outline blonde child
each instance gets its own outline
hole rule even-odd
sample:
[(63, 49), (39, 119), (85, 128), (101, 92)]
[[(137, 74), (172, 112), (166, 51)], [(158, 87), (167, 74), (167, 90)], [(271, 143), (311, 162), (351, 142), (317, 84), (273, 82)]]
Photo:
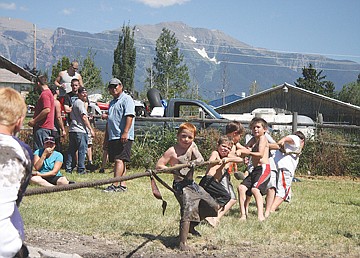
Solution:
[(19, 93), (11, 88), (0, 88), (0, 181), (0, 257), (28, 257), (28, 251), (26, 247), (23, 243), (25, 237), (24, 232), (23, 222), (19, 212), (18, 208), (31, 176), (32, 162), (33, 157), (30, 147), (15, 137), (15, 134), (20, 131), (27, 111), (27, 108), (23, 98)]

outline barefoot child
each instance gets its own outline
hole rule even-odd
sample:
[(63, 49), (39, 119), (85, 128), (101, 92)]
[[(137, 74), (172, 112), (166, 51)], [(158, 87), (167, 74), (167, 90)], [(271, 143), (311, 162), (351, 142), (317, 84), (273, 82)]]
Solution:
[(263, 199), (262, 195), (266, 193), (268, 183), (270, 176), (269, 151), (269, 145), (265, 135), (265, 131), (267, 130), (267, 123), (263, 118), (254, 117), (250, 123), (250, 128), (254, 137), (250, 140), (246, 146), (250, 148), (246, 152), (244, 149), (243, 153), (251, 156), (252, 163), (254, 167), (253, 171), (249, 174), (239, 186), (238, 188), (239, 196), (239, 202), (241, 215), (240, 218), (242, 220), (246, 220), (248, 214), (247, 203), (249, 202), (251, 195), (254, 195), (258, 212), (258, 217), (259, 221), (265, 220), (263, 208)]
[[(230, 163), (235, 162), (239, 163), (243, 161), (242, 158), (236, 156), (234, 157), (228, 157), (231, 151), (233, 146), (233, 142), (231, 138), (227, 136), (223, 136), (219, 138), (216, 150), (212, 152), (209, 161), (213, 161), (217, 160), (220, 162), (217, 164), (209, 164), (207, 168), (206, 174), (201, 180), (199, 184), (201, 186), (219, 203), (220, 207), (217, 217), (207, 217), (206, 219), (212, 227), (216, 227), (220, 219), (231, 207), (236, 201), (235, 193), (232, 186), (229, 181), (229, 175), (228, 171)], [(226, 187), (221, 183), (224, 181), (226, 182)], [(232, 205), (228, 205), (230, 201)]]
[(291, 189), (291, 184), (294, 177), (294, 174), (298, 164), (300, 154), (305, 144), (305, 136), (300, 130), (291, 135), (288, 135), (279, 140), (278, 143), (280, 149), (275, 152), (274, 160), (276, 164), (278, 175), (278, 179), (276, 187), (276, 195), (270, 209), (270, 213), (276, 211), (283, 201), (287, 199)]
[[(201, 235), (194, 228), (200, 221), (202, 219), (209, 216), (216, 216), (219, 206), (215, 200), (200, 186), (193, 181), (194, 167), (189, 167), (174, 172), (174, 176), (173, 187), (176, 192), (175, 195), (180, 205), (181, 218), (180, 221), (180, 241), (179, 246), (181, 251), (188, 251), (191, 249), (187, 244), (187, 237), (189, 232), (194, 235)], [(196, 127), (190, 123), (184, 123), (180, 125), (177, 134), (177, 144), (169, 148), (157, 162), (156, 169), (161, 169), (166, 168), (168, 163), (171, 167), (177, 164), (198, 164), (204, 161), (204, 160), (195, 143), (194, 140), (196, 133)], [(205, 205), (206, 211), (204, 213), (203, 206), (199, 209), (200, 200)]]

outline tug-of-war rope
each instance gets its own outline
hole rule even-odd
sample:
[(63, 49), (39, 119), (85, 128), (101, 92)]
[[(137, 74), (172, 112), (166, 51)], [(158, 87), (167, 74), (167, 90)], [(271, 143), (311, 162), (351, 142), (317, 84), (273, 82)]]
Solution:
[[(83, 188), (88, 188), (102, 185), (117, 182), (127, 181), (146, 176), (152, 177), (154, 176), (157, 180), (161, 180), (163, 182), (157, 175), (163, 173), (173, 174), (173, 172), (184, 168), (193, 167), (198, 167), (211, 164), (219, 164), (220, 160), (214, 161), (205, 161), (198, 164), (178, 164), (172, 167), (164, 168), (165, 169), (152, 170), (148, 169), (144, 172), (134, 174), (130, 175), (117, 177), (106, 179), (98, 180), (87, 182), (79, 182), (72, 184), (62, 185), (58, 185), (51, 187), (42, 187), (27, 189), (24, 196), (28, 196), (49, 193), (72, 190)], [(165, 187), (172, 191), (174, 190), (170, 187), (171, 188)]]
[[(212, 161), (205, 161), (198, 164), (193, 163), (183, 164), (178, 164), (174, 166), (156, 170), (152, 170), (148, 169), (144, 172), (126, 176), (123, 176), (106, 179), (99, 180), (88, 182), (80, 182), (72, 184), (64, 185), (58, 185), (51, 187), (43, 187), (27, 189), (25, 193), (25, 197), (26, 196), (64, 191), (65, 191), (83, 188), (88, 188), (102, 185), (117, 182), (127, 181), (138, 178), (148, 176), (152, 179), (154, 177), (163, 185), (170, 191), (174, 192), (174, 190), (169, 186), (160, 178), (156, 175), (163, 173), (173, 174), (175, 170), (176, 172), (184, 168), (193, 167), (198, 167), (211, 164), (219, 164), (222, 160), (214, 160)], [(279, 150), (286, 155), (301, 155), (301, 151), (295, 152), (286, 152), (282, 149)]]
[(158, 199), (162, 201), (162, 212), (164, 216), (164, 214), (167, 206), (167, 202), (163, 199), (154, 179), (158, 180), (163, 186), (174, 193), (175, 193), (174, 189), (170, 186), (158, 176), (158, 174), (165, 173), (172, 174), (184, 168), (193, 167), (197, 167), (212, 164), (219, 164), (222, 160), (217, 160), (213, 161), (205, 161), (198, 164), (191, 163), (187, 164), (180, 164), (170, 167), (153, 171), (148, 169), (144, 172), (126, 176), (114, 177), (114, 178), (99, 180), (88, 182), (81, 182), (72, 184), (62, 185), (58, 185), (51, 187), (43, 187), (27, 189), (24, 196), (28, 196), (56, 192), (73, 190), (82, 188), (86, 188), (93, 187), (116, 182), (128, 181), (134, 179), (142, 177), (149, 176), (151, 181), (151, 186), (153, 195)]

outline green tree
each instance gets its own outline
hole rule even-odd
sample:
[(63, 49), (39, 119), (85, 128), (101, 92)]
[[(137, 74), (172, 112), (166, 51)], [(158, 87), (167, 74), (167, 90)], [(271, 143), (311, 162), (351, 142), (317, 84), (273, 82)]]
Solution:
[(317, 72), (315, 68), (314, 69), (311, 63), (308, 68), (304, 67), (302, 71), (303, 78), (299, 77), (295, 83), (297, 87), (301, 88), (330, 97), (334, 97), (335, 95), (334, 89), (335, 91), (334, 83), (330, 81), (325, 81), (326, 76), (321, 74), (324, 71)]
[(83, 80), (84, 85), (88, 90), (93, 91), (97, 89), (100, 89), (100, 91), (104, 91), (104, 87), (101, 76), (101, 69), (95, 66), (94, 58), (95, 58), (96, 53), (92, 53), (91, 49), (87, 51), (87, 55), (83, 62), (82, 63), (81, 75)]
[(59, 61), (54, 65), (52, 67), (52, 73), (51, 78), (49, 82), (49, 84), (53, 84), (56, 79), (58, 76), (59, 72), (66, 70), (69, 68), (71, 63), (69, 58), (65, 56), (63, 56), (61, 60), (57, 60)]
[(119, 39), (118, 44), (114, 52), (114, 61), (112, 69), (112, 75), (117, 78), (120, 79), (124, 86), (124, 88), (130, 91), (134, 91), (134, 76), (136, 65), (136, 49), (134, 46), (134, 37), (135, 25), (132, 29), (128, 24), (127, 26), (123, 25), (122, 29), (122, 33), (119, 34)]
[(176, 96), (181, 97), (186, 96), (189, 88), (190, 78), (188, 72), (188, 67), (184, 64), (182, 64), (184, 55), (179, 53), (179, 48), (177, 47), (178, 41), (175, 36), (175, 33), (171, 33), (171, 31), (163, 27), (162, 32), (156, 42), (156, 56), (151, 68), (147, 68), (148, 77), (145, 82), (148, 89), (153, 87), (158, 89), (163, 97), (167, 99), (168, 98)]
[(354, 105), (360, 106), (360, 73), (357, 80), (357, 81), (349, 83), (343, 86), (342, 90), (339, 92), (338, 97), (339, 100), (350, 103)]

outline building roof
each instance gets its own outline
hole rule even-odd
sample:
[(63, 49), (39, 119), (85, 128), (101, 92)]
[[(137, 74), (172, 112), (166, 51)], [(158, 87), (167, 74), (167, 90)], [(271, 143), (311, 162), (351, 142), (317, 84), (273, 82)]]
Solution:
[(0, 83), (8, 83), (25, 84), (32, 84), (32, 82), (24, 78), (18, 74), (16, 74), (4, 68), (0, 68)]
[(35, 81), (36, 77), (36, 76), (11, 61), (3, 56), (4, 55), (0, 55), (0, 67), (12, 72), (12, 73), (17, 74), (26, 79), (30, 81)]
[[(230, 94), (232, 95), (225, 96), (225, 104), (230, 103), (243, 98), (243, 97), (240, 96), (236, 94)], [(217, 99), (216, 99), (209, 102), (209, 106), (210, 105), (214, 107), (218, 107), (222, 105), (223, 101), (223, 99), (221, 98)]]
[(285, 83), (276, 86), (271, 88), (252, 95), (246, 97), (224, 105), (222, 105), (216, 108), (221, 108), (233, 105), (242, 101), (251, 100), (263, 95), (269, 94), (269, 93), (281, 90), (282, 91), (289, 90), (289, 89), (300, 92), (303, 94), (308, 95), (314, 96), (317, 98), (325, 100), (341, 106), (344, 106), (355, 109), (360, 111), (360, 107), (349, 103), (343, 102), (339, 100), (328, 97), (302, 88), (300, 88), (285, 82)]

